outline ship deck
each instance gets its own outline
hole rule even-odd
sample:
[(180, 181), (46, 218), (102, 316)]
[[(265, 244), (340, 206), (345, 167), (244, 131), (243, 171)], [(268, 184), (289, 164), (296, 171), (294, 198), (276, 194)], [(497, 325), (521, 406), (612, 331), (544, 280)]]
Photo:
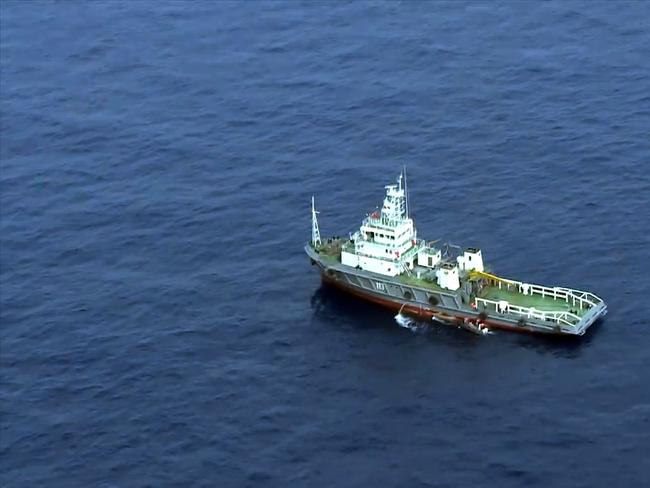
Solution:
[[(504, 286), (500, 287), (493, 283), (487, 286), (478, 294), (478, 298), (496, 301), (507, 301), (510, 305), (528, 308), (532, 307), (536, 310), (542, 312), (569, 312), (581, 317), (588, 313), (589, 308), (582, 308), (577, 304), (569, 302), (562, 298), (555, 298), (550, 295), (544, 296), (538, 293), (525, 295), (518, 290)], [(434, 281), (417, 277), (416, 274), (425, 275), (431, 275), (431, 270), (417, 265), (408, 273), (402, 273), (394, 278), (405, 284), (439, 292), (448, 292)], [(341, 241), (330, 242), (323, 245), (319, 251), (320, 259), (331, 264), (340, 264)]]

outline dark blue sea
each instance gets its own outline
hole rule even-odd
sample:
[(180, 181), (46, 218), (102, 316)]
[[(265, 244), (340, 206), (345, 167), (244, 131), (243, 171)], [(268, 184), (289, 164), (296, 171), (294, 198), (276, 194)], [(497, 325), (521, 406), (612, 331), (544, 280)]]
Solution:
[[(641, 487), (650, 475), (650, 2), (461, 2), (278, 2), (1, 1), (0, 205), (1, 335), (0, 486), (21, 487), (548, 487)], [(592, 290), (608, 303), (609, 315), (582, 338), (554, 340), (502, 332), (482, 338), (448, 326), (422, 323), (410, 330), (397, 325), (392, 313), (323, 287), (301, 248), (310, 237), (310, 197), (315, 194), (323, 235), (347, 235), (383, 199), (383, 185), (393, 182), (404, 164), (408, 169), (412, 211), (421, 237), (480, 247), (488, 263), (498, 274), (531, 282)]]

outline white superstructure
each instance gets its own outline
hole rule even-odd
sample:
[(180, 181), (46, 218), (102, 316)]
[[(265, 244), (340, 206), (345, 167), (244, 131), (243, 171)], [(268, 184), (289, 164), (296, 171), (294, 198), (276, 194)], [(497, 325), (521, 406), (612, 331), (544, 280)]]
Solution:
[[(455, 258), (449, 257), (449, 248), (445, 253), (432, 242), (428, 243), (417, 238), (417, 232), (413, 221), (408, 214), (408, 195), (405, 182), (404, 173), (398, 176), (397, 184), (385, 186), (386, 192), (381, 210), (375, 211), (363, 220), (359, 230), (350, 236), (350, 241), (340, 244), (340, 262), (344, 265), (390, 277), (413, 273), (417, 279), (425, 277), (437, 283), (441, 288), (453, 291), (458, 290), (463, 277), (470, 271), (484, 271), (481, 249), (469, 248)], [(317, 219), (312, 197), (312, 245), (321, 242)]]
[(481, 250), (474, 248), (466, 248), (462, 256), (458, 256), (457, 260), (459, 268), (464, 271), (469, 271), (473, 270), (483, 272), (484, 268)]
[(437, 281), (440, 287), (451, 290), (457, 290), (460, 286), (460, 279), (458, 266), (455, 264), (450, 262), (446, 262), (436, 269), (436, 273)]
[(383, 204), (382, 209), (373, 213), (363, 220), (360, 229), (351, 236), (351, 242), (342, 248), (341, 257), (342, 264), (388, 276), (395, 276), (413, 268), (418, 250), (422, 247), (422, 243), (418, 242), (416, 230), (412, 219), (408, 216), (406, 187), (402, 185), (404, 175), (400, 175), (396, 184), (386, 186), (386, 193)]

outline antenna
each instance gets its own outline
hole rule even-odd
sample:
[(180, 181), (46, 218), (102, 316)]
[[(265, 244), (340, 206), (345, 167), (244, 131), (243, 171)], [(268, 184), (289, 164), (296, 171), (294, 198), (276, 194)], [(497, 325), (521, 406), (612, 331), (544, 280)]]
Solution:
[(317, 218), (317, 213), (319, 213), (315, 210), (314, 197), (313, 195), (311, 201), (312, 223), (312, 235), (311, 242), (314, 247), (321, 245), (321, 240), (319, 228)]
[(407, 166), (403, 165), (404, 186), (405, 195), (405, 199), (406, 217), (407, 219), (409, 216), (408, 193), (407, 184), (406, 171), (406, 167)]

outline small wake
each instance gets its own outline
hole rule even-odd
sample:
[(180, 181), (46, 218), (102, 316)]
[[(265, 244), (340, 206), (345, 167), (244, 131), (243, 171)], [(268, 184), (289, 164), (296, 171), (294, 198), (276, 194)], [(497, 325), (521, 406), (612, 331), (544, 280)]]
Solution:
[(398, 313), (398, 314), (394, 316), (396, 323), (401, 327), (406, 328), (414, 332), (419, 331), (422, 327), (419, 325), (412, 319), (407, 316), (403, 315), (402, 313)]

